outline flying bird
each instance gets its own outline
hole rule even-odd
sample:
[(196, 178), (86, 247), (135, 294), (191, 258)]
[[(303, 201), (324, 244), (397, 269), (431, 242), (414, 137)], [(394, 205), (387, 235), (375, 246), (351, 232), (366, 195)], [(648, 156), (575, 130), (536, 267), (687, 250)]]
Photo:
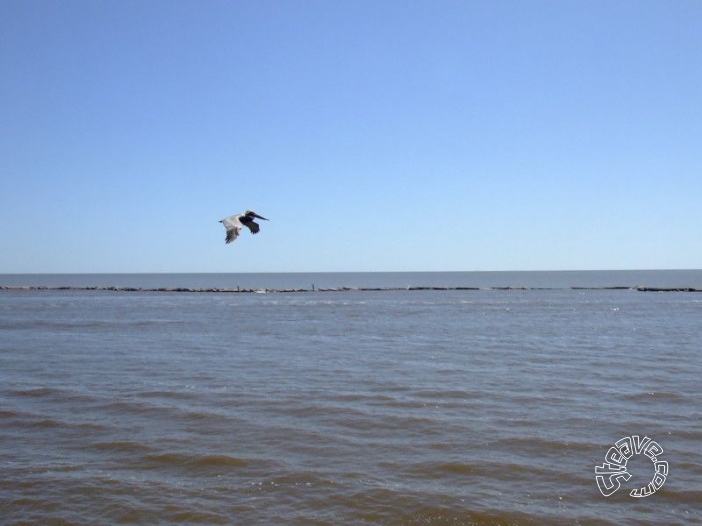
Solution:
[(258, 218), (264, 220), (268, 220), (268, 219), (259, 215), (252, 211), (248, 210), (244, 213), (231, 216), (220, 221), (226, 227), (226, 243), (228, 244), (234, 241), (239, 235), (244, 225), (254, 234), (258, 233), (260, 229), (259, 224), (254, 221), (254, 218)]

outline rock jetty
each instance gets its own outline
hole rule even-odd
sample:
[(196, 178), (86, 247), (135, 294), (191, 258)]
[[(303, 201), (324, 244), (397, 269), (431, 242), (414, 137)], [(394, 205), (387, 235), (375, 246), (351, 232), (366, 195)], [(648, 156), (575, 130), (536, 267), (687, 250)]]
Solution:
[[(455, 286), (418, 286), (396, 287), (317, 287), (313, 285), (312, 288), (244, 288), (239, 287), (229, 288), (153, 287), (103, 286), (55, 286), (33, 285), (0, 285), (0, 291), (88, 291), (111, 292), (145, 292), (184, 293), (299, 293), (369, 291), (474, 291), (481, 290), (520, 291), (543, 290), (563, 290), (559, 288), (513, 286), (481, 288), (477, 287)], [(687, 287), (671, 288), (639, 286), (630, 287), (622, 286), (600, 287), (588, 287), (572, 286), (570, 290), (629, 290), (645, 292), (702, 292), (702, 289)]]

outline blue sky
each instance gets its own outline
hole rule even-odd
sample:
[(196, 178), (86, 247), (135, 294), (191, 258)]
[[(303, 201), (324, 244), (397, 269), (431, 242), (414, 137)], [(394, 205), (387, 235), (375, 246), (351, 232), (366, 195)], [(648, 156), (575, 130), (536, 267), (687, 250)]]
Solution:
[[(302, 0), (196, 1), (2, 0), (0, 10), (0, 273), (45, 272), (208, 272), (511, 270), (702, 268), (702, 59), (702, 1), (456, 1)], [(221, 218), (250, 208), (271, 219), (255, 238), (246, 232), (232, 245), (225, 245)]]

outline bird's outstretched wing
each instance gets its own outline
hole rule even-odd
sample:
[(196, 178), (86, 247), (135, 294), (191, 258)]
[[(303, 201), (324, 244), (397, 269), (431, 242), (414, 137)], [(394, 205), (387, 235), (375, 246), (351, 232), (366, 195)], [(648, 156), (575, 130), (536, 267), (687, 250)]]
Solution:
[(255, 234), (259, 232), (260, 228), (259, 224), (254, 221), (250, 218), (244, 217), (246, 218), (242, 218), (242, 223), (250, 230), (252, 234)]
[(234, 227), (232, 228), (227, 228), (227, 233), (225, 241), (228, 244), (232, 242), (237, 239), (241, 230), (241, 227)]
[(220, 221), (225, 226), (226, 230), (226, 235), (225, 242), (228, 244), (234, 241), (238, 237), (240, 233), (242, 228), (240, 224), (236, 221), (229, 218), (227, 218)]

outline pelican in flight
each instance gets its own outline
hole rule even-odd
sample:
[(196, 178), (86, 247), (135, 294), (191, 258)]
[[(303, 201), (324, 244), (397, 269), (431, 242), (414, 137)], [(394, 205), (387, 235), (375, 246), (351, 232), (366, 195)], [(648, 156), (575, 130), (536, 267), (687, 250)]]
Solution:
[(259, 224), (254, 221), (254, 218), (258, 218), (264, 220), (268, 220), (268, 219), (259, 215), (252, 211), (248, 210), (244, 213), (231, 216), (221, 220), (226, 229), (226, 243), (228, 244), (234, 241), (239, 235), (244, 225), (254, 234), (258, 233), (260, 229)]

